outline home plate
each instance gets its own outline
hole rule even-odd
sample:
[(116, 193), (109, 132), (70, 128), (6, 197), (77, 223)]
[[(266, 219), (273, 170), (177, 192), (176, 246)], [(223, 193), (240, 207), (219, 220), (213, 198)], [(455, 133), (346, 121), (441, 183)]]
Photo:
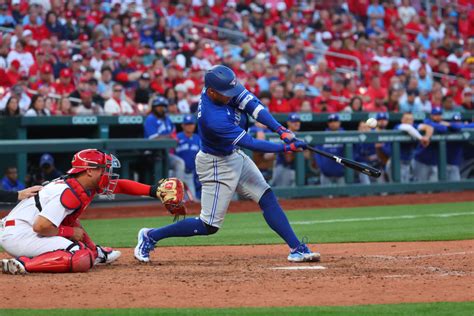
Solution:
[(327, 269), (326, 267), (318, 265), (311, 265), (309, 266), (294, 266), (280, 267), (276, 267), (270, 268), (268, 269), (279, 270), (322, 270)]

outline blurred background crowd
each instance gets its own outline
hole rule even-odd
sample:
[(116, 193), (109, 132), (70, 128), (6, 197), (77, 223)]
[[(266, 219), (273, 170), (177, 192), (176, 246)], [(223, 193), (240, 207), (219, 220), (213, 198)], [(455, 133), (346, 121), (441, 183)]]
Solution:
[(147, 114), (151, 108), (151, 98), (155, 95), (165, 96), (169, 101), (169, 113), (193, 113), (203, 85), (203, 72), (213, 64), (222, 63), (231, 67), (249, 90), (259, 97), (268, 97), (268, 105), (271, 112), (339, 112), (343, 111), (400, 112), (430, 112), (433, 107), (440, 107), (447, 111), (473, 110), (474, 68), (474, 13), (472, 1), (374, 0), (325, 1), (267, 0), (207, 0), (159, 1), (155, 0), (119, 1), (0, 0), (0, 109), (3, 115), (26, 115), (30, 116), (90, 114), (107, 115)]

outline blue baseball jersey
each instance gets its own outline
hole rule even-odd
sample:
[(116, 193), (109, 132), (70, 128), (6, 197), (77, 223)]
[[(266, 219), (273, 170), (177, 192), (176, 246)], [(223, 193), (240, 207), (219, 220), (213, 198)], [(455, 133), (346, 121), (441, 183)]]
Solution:
[(159, 136), (171, 136), (175, 131), (175, 126), (169, 118), (168, 116), (161, 118), (156, 117), (152, 112), (147, 117), (144, 123), (144, 137), (148, 139), (155, 138)]
[[(415, 153), (415, 159), (418, 161), (427, 165), (438, 165), (438, 143), (432, 142), (428, 147), (424, 147), (420, 145), (417, 146)], [(434, 133), (440, 134), (444, 134), (448, 131), (447, 127), (441, 124), (434, 122), (430, 119), (426, 119), (423, 123), (432, 126), (434, 129)]]
[[(344, 167), (333, 160), (317, 154), (315, 154), (314, 157), (321, 171), (325, 176), (332, 177), (340, 177), (344, 176)], [(318, 145), (317, 148), (330, 153), (341, 157), (344, 156), (344, 144), (325, 144), (323, 145)], [(339, 130), (343, 130), (341, 127)], [(326, 131), (330, 131), (327, 128)]]
[(178, 144), (175, 150), (176, 155), (183, 159), (185, 163), (186, 173), (194, 172), (195, 168), (195, 158), (200, 149), (200, 143), (201, 143), (199, 135), (195, 134), (194, 133), (191, 137), (187, 137), (184, 133), (185, 132), (181, 132), (177, 134)]
[(199, 135), (201, 139), (201, 146), (203, 152), (215, 155), (229, 155), (236, 149), (236, 145), (239, 140), (247, 134), (245, 130), (248, 120), (246, 114), (233, 107), (226, 105), (218, 105), (213, 103), (204, 91), (198, 105), (198, 125)]
[[(414, 156), (418, 143), (415, 141), (412, 142), (407, 142), (409, 143), (404, 142), (400, 143), (400, 160), (406, 162), (408, 162), (412, 160)], [(395, 130), (399, 130), (400, 125), (402, 124), (399, 124), (394, 127)], [(418, 124), (414, 124), (413, 126), (416, 130), (418, 128)]]
[(376, 152), (375, 144), (373, 143), (363, 143), (359, 144), (355, 144), (354, 147), (354, 156), (355, 160), (361, 162), (374, 166), (378, 165), (378, 158)]

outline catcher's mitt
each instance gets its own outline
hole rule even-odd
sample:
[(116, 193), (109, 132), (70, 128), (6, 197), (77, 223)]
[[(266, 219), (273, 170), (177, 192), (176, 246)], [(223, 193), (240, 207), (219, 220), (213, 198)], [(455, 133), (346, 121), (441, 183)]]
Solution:
[(163, 204), (170, 213), (175, 216), (174, 220), (176, 221), (181, 216), (186, 216), (186, 208), (183, 203), (184, 195), (184, 185), (182, 181), (177, 178), (166, 178), (161, 180), (155, 185), (150, 187), (150, 196), (160, 199)]

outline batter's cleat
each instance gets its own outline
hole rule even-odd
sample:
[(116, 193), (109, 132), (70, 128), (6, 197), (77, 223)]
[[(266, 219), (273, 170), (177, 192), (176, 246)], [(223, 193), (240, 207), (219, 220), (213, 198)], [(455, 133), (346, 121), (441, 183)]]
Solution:
[(138, 242), (136, 248), (135, 246), (134, 255), (135, 257), (138, 261), (147, 263), (150, 262), (149, 253), (154, 250), (155, 244), (155, 243), (152, 239), (147, 236), (147, 234), (150, 229), (148, 228), (142, 228), (138, 233)]
[(297, 248), (290, 252), (290, 253), (288, 257), (288, 261), (293, 262), (319, 262), (320, 260), (320, 253), (316, 252), (312, 252), (306, 245), (307, 244), (301, 243)]
[(17, 275), (15, 274), (23, 275), (27, 273), (27, 272), (24, 266), (21, 262), (16, 259), (3, 259), (2, 262), (2, 271), (3, 273)]

